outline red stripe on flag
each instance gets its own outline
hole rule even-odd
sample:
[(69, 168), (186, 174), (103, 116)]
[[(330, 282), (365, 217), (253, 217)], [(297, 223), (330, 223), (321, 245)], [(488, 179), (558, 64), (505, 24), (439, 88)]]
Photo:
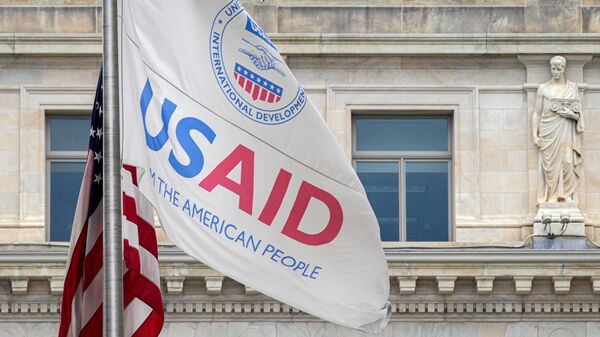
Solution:
[(137, 210), (136, 203), (135, 199), (123, 193), (123, 213), (126, 219), (137, 225), (138, 231), (138, 237), (139, 244), (147, 250), (152, 254), (158, 259), (158, 250), (155, 230), (152, 225), (147, 222), (137, 214)]
[(268, 104), (269, 103), (273, 103), (275, 98), (275, 95), (271, 92), (270, 91), (267, 99)]
[(140, 326), (132, 336), (133, 337), (154, 337), (159, 335), (164, 321), (164, 318), (155, 311), (152, 311), (141, 326)]
[(65, 279), (63, 291), (63, 298), (61, 306), (61, 319), (58, 337), (66, 337), (71, 323), (72, 303), (76, 291), (84, 271), (84, 267), (83, 262), (85, 258), (85, 247), (87, 232), (87, 221), (83, 227), (72, 254)]
[(129, 243), (129, 240), (125, 239), (124, 242), (124, 250), (123, 252), (124, 256), (125, 264), (128, 269), (133, 270), (139, 273), (141, 273), (140, 261), (139, 252), (137, 249), (131, 247)]
[[(103, 265), (103, 238), (101, 235), (94, 244), (92, 248), (85, 257), (83, 264), (84, 269), (83, 280), (83, 291), (85, 291), (96, 276), (101, 270)], [(101, 224), (91, 224), (94, 225), (103, 225)]]
[(160, 295), (160, 289), (152, 282), (136, 271), (130, 270), (123, 276), (123, 286), (130, 290), (130, 291), (124, 293), (124, 306), (127, 307), (132, 302), (134, 298), (138, 298), (152, 308), (153, 310), (162, 312), (163, 308), (162, 299)]
[(103, 331), (103, 307), (101, 304), (99, 307), (90, 319), (82, 329), (78, 337), (102, 337)]
[(132, 181), (135, 186), (138, 186), (137, 167), (131, 165), (123, 164), (123, 168), (131, 173)]

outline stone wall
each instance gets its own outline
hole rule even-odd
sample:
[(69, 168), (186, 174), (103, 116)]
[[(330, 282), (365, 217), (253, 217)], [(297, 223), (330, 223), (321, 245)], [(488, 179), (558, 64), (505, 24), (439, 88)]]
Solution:
[[(528, 260), (535, 251), (504, 251), (468, 250), (475, 245), (515, 245), (529, 234), (536, 210), (537, 152), (530, 135), (533, 98), (539, 84), (549, 79), (548, 60), (553, 54), (565, 54), (568, 60), (567, 77), (579, 83), (585, 109), (584, 178), (578, 197), (589, 238), (600, 240), (600, 13), (600, 0), (250, 0), (242, 2), (273, 39), (350, 158), (351, 154), (351, 116), (371, 113), (392, 114), (428, 111), (452, 115), (452, 167), (455, 243), (425, 243), (438, 249), (399, 249), (400, 243), (386, 249), (391, 277), (392, 322), (381, 336), (440, 337), (600, 337), (600, 275), (595, 251), (583, 253), (560, 252)], [(65, 246), (46, 244), (46, 163), (45, 118), (49, 111), (89, 111), (101, 58), (101, 0), (0, 0), (0, 336), (55, 336), (64, 271)], [(168, 320), (161, 336), (278, 337), (362, 336), (366, 334), (322, 322), (260, 294), (176, 253), (174, 257), (161, 250), (161, 276)], [(35, 246), (2, 244), (35, 241)], [(159, 230), (160, 242), (168, 242)], [(463, 249), (438, 250), (447, 246)]]
[[(244, 1), (260, 24), (269, 32), (294, 72), (351, 158), (351, 115), (367, 113), (410, 113), (426, 110), (453, 114), (453, 213), (456, 241), (485, 242), (513, 242), (523, 240), (530, 232), (536, 210), (537, 152), (531, 141), (530, 131), (533, 97), (538, 84), (550, 79), (547, 62), (551, 55), (565, 53), (568, 59), (567, 78), (580, 83), (585, 105), (584, 178), (579, 195), (580, 207), (586, 217), (587, 233), (593, 238), (600, 237), (600, 119), (600, 57), (600, 35), (593, 33), (600, 20), (600, 1), (466, 0), (435, 1), (431, 0), (300, 0)], [(0, 129), (0, 242), (30, 241), (41, 242), (46, 239), (45, 225), (46, 205), (45, 114), (52, 109), (85, 110), (92, 97), (100, 60), (101, 9), (99, 0), (42, 0), (34, 1), (0, 0), (0, 114), (4, 117)]]
[[(248, 0), (243, 2), (266, 32), (273, 33), (470, 33), (600, 33), (600, 1), (596, 0), (322, 0)], [(87, 33), (101, 31), (101, 0), (0, 0), (0, 33), (36, 32), (59, 33), (64, 32)]]
[[(362, 333), (357, 331), (326, 323), (316, 322), (231, 322), (206, 323), (187, 322), (180, 322), (166, 323), (160, 337), (369, 337), (373, 336), (392, 337), (540, 337), (596, 337), (600, 335), (600, 325), (596, 322), (578, 322), (562, 321), (540, 322), (519, 322), (509, 323), (487, 322), (468, 323), (436, 322), (423, 323), (415, 322), (391, 322), (382, 334), (375, 335)], [(4, 323), (0, 329), (0, 337), (24, 337), (53, 336), (57, 334), (58, 328), (57, 323)]]

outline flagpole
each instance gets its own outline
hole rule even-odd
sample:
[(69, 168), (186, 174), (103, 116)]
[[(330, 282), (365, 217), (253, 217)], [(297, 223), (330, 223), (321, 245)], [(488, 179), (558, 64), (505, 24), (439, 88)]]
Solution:
[(119, 117), (118, 42), (117, 11), (117, 0), (103, 0), (103, 53), (104, 75), (104, 163), (104, 278), (103, 325), (104, 337), (123, 337), (123, 318), (122, 255), (121, 200), (121, 192), (120, 179), (121, 175)]

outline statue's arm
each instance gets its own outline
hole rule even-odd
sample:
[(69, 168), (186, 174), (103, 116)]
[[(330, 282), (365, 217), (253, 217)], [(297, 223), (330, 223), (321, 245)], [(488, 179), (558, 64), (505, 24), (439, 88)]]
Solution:
[(542, 86), (541, 84), (537, 91), (532, 121), (532, 127), (533, 141), (538, 147), (542, 145), (539, 137), (539, 128), (541, 113), (543, 102)]

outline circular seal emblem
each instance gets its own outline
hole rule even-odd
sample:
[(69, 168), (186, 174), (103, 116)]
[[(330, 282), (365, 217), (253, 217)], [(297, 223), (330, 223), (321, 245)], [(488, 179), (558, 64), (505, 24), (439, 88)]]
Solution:
[(252, 20), (238, 0), (233, 0), (220, 10), (213, 21), (210, 37), (210, 55), (213, 72), (217, 82), (227, 100), (243, 115), (256, 122), (268, 125), (275, 125), (287, 122), (300, 114), (306, 105), (307, 99), (305, 92), (297, 82), (275, 47), (261, 28)]

